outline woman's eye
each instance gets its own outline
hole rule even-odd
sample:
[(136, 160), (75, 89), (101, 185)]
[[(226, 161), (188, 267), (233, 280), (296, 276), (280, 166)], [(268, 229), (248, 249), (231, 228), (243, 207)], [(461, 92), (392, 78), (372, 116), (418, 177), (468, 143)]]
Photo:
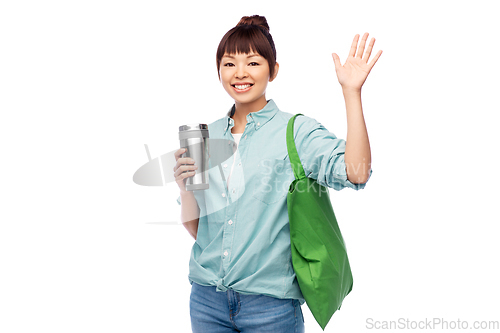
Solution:
[[(225, 63), (224, 66), (229, 67), (231, 67), (236, 66), (232, 63)], [(249, 66), (259, 66), (259, 64), (255, 62), (251, 62), (250, 64), (249, 62)]]

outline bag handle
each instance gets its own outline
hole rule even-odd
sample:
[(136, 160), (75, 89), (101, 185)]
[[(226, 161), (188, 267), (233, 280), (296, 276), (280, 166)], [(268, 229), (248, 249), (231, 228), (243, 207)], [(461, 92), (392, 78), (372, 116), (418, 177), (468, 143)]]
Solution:
[(289, 121), (287, 127), (287, 132), (286, 136), (288, 153), (292, 168), (294, 173), (295, 179), (299, 179), (306, 178), (305, 173), (298, 154), (294, 140), (294, 122), (296, 117), (303, 114), (298, 113), (293, 116)]

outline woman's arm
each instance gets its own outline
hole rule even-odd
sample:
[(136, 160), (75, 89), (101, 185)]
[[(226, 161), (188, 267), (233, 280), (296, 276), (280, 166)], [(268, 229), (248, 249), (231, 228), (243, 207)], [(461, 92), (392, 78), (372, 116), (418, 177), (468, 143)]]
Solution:
[(345, 153), (344, 157), (345, 161), (348, 180), (354, 183), (360, 184), (368, 182), (369, 172), (371, 168), (371, 155), (369, 139), (364, 119), (361, 100), (361, 91), (343, 89), (343, 93), (346, 105), (347, 119), (347, 133)]
[(188, 150), (185, 148), (181, 148), (174, 153), (176, 164), (173, 169), (175, 178), (180, 190), (181, 220), (184, 226), (196, 241), (200, 212), (200, 210), (193, 192), (186, 190), (186, 178), (194, 175), (197, 168), (194, 164), (194, 160), (188, 157), (182, 157), (180, 156)]
[(198, 227), (200, 211), (196, 200), (192, 191), (181, 191), (180, 197), (181, 203), (181, 221), (191, 236), (196, 240), (196, 238)]
[(345, 161), (348, 180), (356, 184), (365, 183), (368, 179), (371, 167), (371, 155), (369, 139), (364, 119), (361, 98), (361, 89), (370, 71), (382, 53), (381, 49), (369, 63), (368, 62), (375, 41), (374, 37), (370, 42), (362, 59), (368, 33), (365, 33), (357, 51), (357, 47), (359, 35), (355, 36), (347, 59), (344, 65), (341, 65), (338, 55), (333, 52), (332, 56), (335, 64), (335, 68), (338, 79), (342, 87), (346, 107), (347, 117), (347, 133), (345, 155)]
[(368, 139), (368, 131), (366, 130), (365, 119), (363, 116), (363, 109), (361, 103), (361, 91), (343, 89), (345, 103), (347, 114), (347, 136), (346, 140), (344, 158), (346, 166), (347, 178), (351, 183), (360, 184), (366, 183), (370, 174), (371, 162), (370, 142)]

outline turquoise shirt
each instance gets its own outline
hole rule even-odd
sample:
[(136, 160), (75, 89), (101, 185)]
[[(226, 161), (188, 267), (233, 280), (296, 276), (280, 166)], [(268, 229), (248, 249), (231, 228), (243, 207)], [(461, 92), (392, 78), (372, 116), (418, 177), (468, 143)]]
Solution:
[[(286, 138), (287, 121), (294, 115), (279, 110), (273, 100), (269, 100), (266, 106), (259, 111), (248, 114), (246, 118), (247, 122), (236, 153), (220, 165), (209, 169), (209, 190), (193, 191), (201, 212), (196, 240), (193, 245), (190, 259), (188, 280), (206, 286), (216, 286), (217, 291), (233, 290), (245, 294), (260, 294), (285, 299), (299, 299), (301, 304), (305, 303), (292, 266), (287, 200), (288, 187), (294, 178), (287, 151)], [(345, 140), (339, 139), (314, 119), (306, 116), (300, 116), (295, 119), (294, 136), (299, 157), (307, 176), (315, 179), (322, 185), (338, 190), (348, 187), (357, 190), (364, 188), (365, 184), (355, 184), (347, 180), (344, 158)], [(222, 118), (208, 125), (210, 139), (224, 139), (234, 141), (231, 130), (235, 122), (230, 118), (235, 106)], [(234, 160), (234, 166), (228, 185), (227, 180)]]

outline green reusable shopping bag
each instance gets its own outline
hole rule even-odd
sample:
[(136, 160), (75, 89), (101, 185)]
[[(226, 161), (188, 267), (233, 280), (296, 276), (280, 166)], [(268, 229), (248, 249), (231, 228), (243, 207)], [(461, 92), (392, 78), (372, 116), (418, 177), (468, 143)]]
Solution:
[(340, 309), (343, 300), (352, 289), (353, 280), (345, 245), (331, 203), (328, 188), (318, 184), (316, 180), (306, 177), (295, 146), (294, 137), (294, 120), (300, 113), (295, 115), (289, 120), (287, 128), (287, 148), (295, 179), (290, 185), (287, 200), (290, 230), (292, 260), (293, 266), (301, 291), (312, 314), (323, 330), (336, 310)]

